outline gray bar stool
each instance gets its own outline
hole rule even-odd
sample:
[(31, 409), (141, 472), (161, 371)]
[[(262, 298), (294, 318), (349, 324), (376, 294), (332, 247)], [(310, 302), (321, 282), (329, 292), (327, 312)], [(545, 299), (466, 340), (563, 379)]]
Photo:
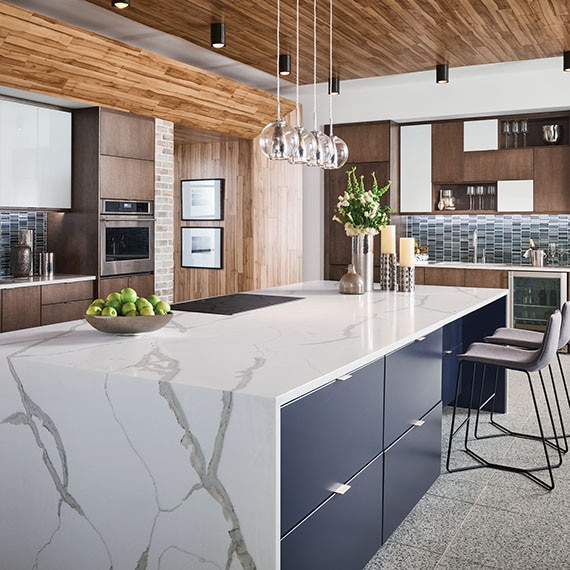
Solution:
[[(502, 327), (495, 330), (492, 335), (485, 337), (484, 341), (495, 344), (506, 345), (535, 350), (541, 347), (544, 336), (543, 332), (514, 328)], [(560, 335), (556, 356), (568, 407), (570, 410), (570, 394), (561, 360), (559, 351), (565, 347), (570, 341), (570, 300), (563, 304), (561, 312), (562, 320)], [(568, 443), (567, 439), (569, 435), (564, 428), (557, 391), (555, 386), (551, 366), (550, 373), (559, 416), (561, 423), (562, 434), (565, 444), (563, 449), (564, 453), (568, 451)], [(496, 423), (497, 427), (502, 427), (500, 424)], [(491, 414), (491, 420), (494, 424), (493, 417)]]
[[(555, 442), (558, 438), (554, 419), (542, 372), (554, 359), (558, 347), (562, 319), (560, 311), (556, 311), (549, 319), (540, 347), (533, 350), (482, 342), (472, 343), (464, 354), (458, 355), (460, 361), (458, 373), (446, 464), (447, 471), (454, 472), (486, 467), (523, 474), (541, 486), (549, 490), (554, 489), (554, 481), (552, 469), (560, 466), (562, 462), (561, 446), (555, 445), (545, 436), (541, 414), (536, 398), (531, 372), (537, 372), (545, 399)], [(488, 366), (492, 366), (524, 372), (527, 377), (536, 416), (540, 437), (513, 432), (500, 434), (492, 437), (505, 436), (538, 438), (542, 443), (546, 464), (537, 467), (525, 468), (490, 462), (469, 447), (469, 429), (472, 409), (477, 410), (477, 422), (480, 409), (488, 402), (481, 402), (481, 392), (475, 408), (473, 404), (476, 368), (479, 363), (483, 365), (483, 381)], [(455, 429), (457, 410), (458, 391), (464, 362), (473, 362), (473, 370), (470, 401), (466, 419)], [(463, 425), (466, 425), (463, 451), (478, 462), (479, 465), (451, 468), (450, 461), (453, 439)], [(549, 447), (554, 448), (558, 455), (558, 462), (553, 465), (548, 451)], [(535, 472), (548, 470), (549, 480), (546, 481), (538, 477)]]

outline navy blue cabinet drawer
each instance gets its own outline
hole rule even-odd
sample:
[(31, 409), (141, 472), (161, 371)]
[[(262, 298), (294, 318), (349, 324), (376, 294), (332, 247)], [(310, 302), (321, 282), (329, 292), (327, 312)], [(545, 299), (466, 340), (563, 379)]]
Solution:
[(442, 357), (442, 330), (440, 329), (410, 344), (386, 357), (385, 404), (384, 445), (385, 448), (398, 438), (441, 399)]
[(436, 405), (431, 411), (422, 418), (423, 424), (419, 427), (415, 427), (388, 449), (384, 452), (384, 504), (383, 537), (384, 543), (438, 477), (441, 471), (441, 405)]
[(281, 570), (362, 570), (382, 544), (382, 455), (380, 455), (349, 482), (350, 488), (344, 495), (335, 495), (318, 509), (306, 520), (281, 540)]
[(283, 535), (332, 494), (331, 490), (337, 484), (346, 482), (382, 450), (384, 358), (383, 358), (353, 372), (350, 378), (333, 382), (284, 406), (281, 410), (281, 530)]

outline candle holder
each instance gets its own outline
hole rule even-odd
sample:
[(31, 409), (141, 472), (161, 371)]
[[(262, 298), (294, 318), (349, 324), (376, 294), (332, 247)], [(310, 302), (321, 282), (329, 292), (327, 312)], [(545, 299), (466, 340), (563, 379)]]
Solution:
[(415, 289), (415, 267), (411, 266), (398, 266), (397, 270), (398, 282), (398, 288), (400, 292), (413, 292)]
[(394, 253), (380, 253), (380, 290), (397, 291), (396, 268), (396, 257)]

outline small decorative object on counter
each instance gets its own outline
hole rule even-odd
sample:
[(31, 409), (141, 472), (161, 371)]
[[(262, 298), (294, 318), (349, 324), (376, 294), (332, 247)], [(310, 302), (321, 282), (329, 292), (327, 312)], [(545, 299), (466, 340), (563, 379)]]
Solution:
[(10, 252), (10, 267), (12, 276), (16, 278), (28, 278), (32, 273), (32, 245), (33, 234), (31, 230), (20, 230), (18, 234), (18, 244), (11, 247)]
[(42, 276), (47, 277), (53, 277), (54, 271), (54, 256), (53, 252), (43, 252), (39, 254), (39, 269)]
[(346, 234), (352, 238), (352, 263), (356, 272), (362, 277), (366, 291), (373, 291), (373, 236), (379, 233), (380, 229), (386, 226), (390, 222), (389, 213), (393, 210), (388, 206), (380, 204), (381, 197), (390, 188), (391, 180), (384, 187), (379, 187), (374, 171), (372, 175), (373, 182), (370, 190), (365, 189), (364, 176), (356, 177), (356, 166), (346, 172), (348, 176), (347, 188), (343, 195), (339, 196), (332, 220), (343, 224)]
[(400, 264), (397, 271), (398, 281), (398, 290), (402, 292), (413, 292), (415, 288), (415, 238), (400, 238)]
[(545, 125), (542, 127), (543, 131), (543, 141), (547, 144), (555, 144), (559, 143), (562, 126), (558, 124), (552, 124), (548, 125)]
[(364, 294), (364, 282), (362, 278), (359, 274), (355, 272), (353, 264), (349, 264), (347, 273), (342, 276), (339, 283), (339, 292), (343, 294)]
[(397, 291), (396, 268), (396, 237), (394, 225), (387, 225), (380, 230), (381, 240), (380, 267), (380, 287), (382, 290)]

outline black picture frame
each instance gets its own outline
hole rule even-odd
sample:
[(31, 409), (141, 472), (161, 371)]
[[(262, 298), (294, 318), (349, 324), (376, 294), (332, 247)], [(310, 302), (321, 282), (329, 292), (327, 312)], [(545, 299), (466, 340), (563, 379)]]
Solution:
[(218, 178), (210, 179), (193, 179), (181, 180), (181, 219), (187, 221), (219, 221), (223, 220), (224, 185), (224, 179)]
[(181, 266), (187, 268), (222, 269), (223, 265), (223, 227), (181, 227)]

